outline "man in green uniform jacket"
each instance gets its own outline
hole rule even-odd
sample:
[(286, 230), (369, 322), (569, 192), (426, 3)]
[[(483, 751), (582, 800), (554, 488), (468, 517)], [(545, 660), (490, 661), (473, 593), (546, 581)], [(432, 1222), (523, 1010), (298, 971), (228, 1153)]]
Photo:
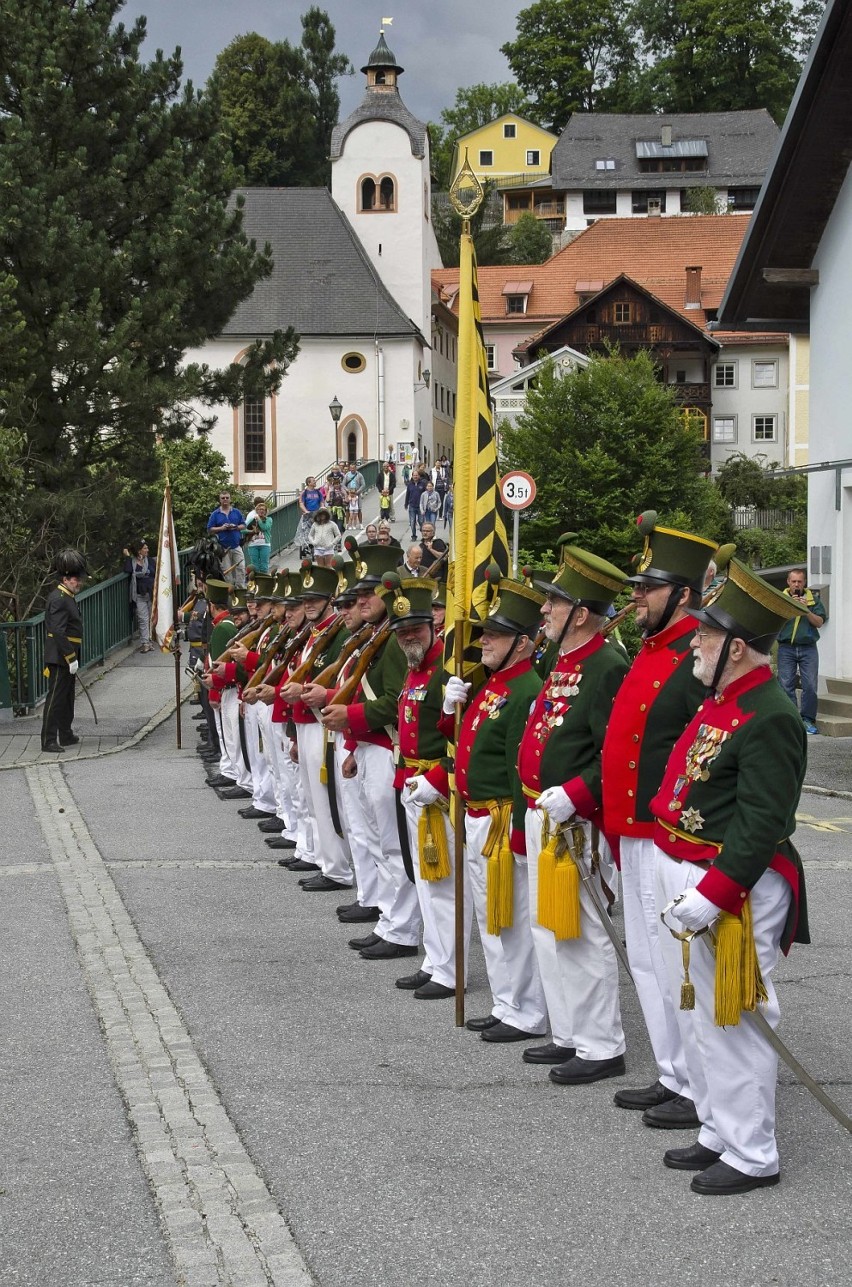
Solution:
[(76, 679), (82, 647), (83, 621), (74, 597), (82, 587), (86, 571), (85, 559), (76, 551), (70, 548), (57, 557), (56, 570), (61, 580), (48, 596), (45, 608), (45, 639), (44, 658), (48, 679), (48, 689), (45, 700), (41, 738), (42, 751), (56, 753), (80, 741), (73, 731)]
[[(777, 1026), (779, 1009), (770, 976), (781, 949), (786, 951), (793, 939), (808, 942), (802, 864), (790, 841), (806, 763), (806, 732), (798, 715), (772, 675), (768, 653), (784, 621), (802, 610), (738, 561), (731, 560), (728, 578), (712, 602), (693, 612), (700, 624), (692, 640), (695, 675), (711, 690), (670, 754), (661, 787), (650, 804), (656, 823), (658, 912), (674, 930), (700, 933), (712, 926), (715, 947), (704, 937), (691, 945), (690, 986), (683, 1000), (695, 1008), (678, 1010), (691, 1088), (701, 1126), (696, 1144), (667, 1152), (663, 1162), (672, 1168), (702, 1171), (692, 1182), (693, 1191), (710, 1195), (740, 1193), (778, 1183), (779, 1165), (774, 1128), (777, 1054), (745, 1013), (759, 1002), (766, 1021)], [(660, 941), (675, 996), (682, 980), (682, 943), (665, 932)]]

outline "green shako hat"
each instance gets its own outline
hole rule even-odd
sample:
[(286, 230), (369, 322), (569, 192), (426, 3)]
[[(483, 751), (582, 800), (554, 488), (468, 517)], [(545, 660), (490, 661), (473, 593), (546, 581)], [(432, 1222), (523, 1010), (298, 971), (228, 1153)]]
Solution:
[(282, 569), (278, 572), (275, 582), (273, 600), (292, 606), (299, 602), (299, 577), (297, 573), (287, 569)]
[(329, 599), (337, 593), (339, 581), (338, 573), (334, 568), (315, 564), (306, 558), (301, 565), (301, 589), (296, 591), (302, 599), (309, 598)]
[(338, 586), (336, 595), (334, 599), (334, 605), (339, 606), (354, 602), (355, 598), (354, 586), (357, 579), (355, 564), (347, 561), (340, 555), (335, 555), (332, 565), (338, 577)]
[(759, 651), (768, 654), (779, 632), (786, 621), (806, 614), (807, 609), (793, 601), (737, 559), (731, 558), (727, 568), (727, 579), (712, 592), (701, 608), (691, 611), (694, 617), (708, 626), (723, 630), (744, 641)]
[(362, 590), (377, 590), (385, 574), (395, 570), (400, 560), (400, 551), (398, 547), (375, 545), (359, 546), (354, 537), (348, 536), (344, 542), (346, 548), (354, 562), (357, 579), (353, 587), (356, 592)]
[(485, 621), (477, 623), (485, 629), (513, 635), (524, 635), (535, 638), (541, 622), (541, 608), (545, 600), (545, 594), (531, 585), (503, 576), (497, 563), (492, 563), (485, 569), (485, 578), (495, 591)]
[(635, 574), (629, 577), (628, 581), (653, 580), (689, 588), (701, 593), (703, 589), (708, 567), (717, 549), (715, 542), (675, 529), (658, 526), (656, 510), (648, 510), (639, 515), (635, 523), (644, 539), (643, 551), (635, 559)]
[(247, 605), (248, 601), (252, 596), (248, 594), (246, 590), (241, 588), (232, 588), (230, 594), (230, 613), (248, 611)]
[(561, 566), (552, 581), (538, 580), (534, 582), (536, 588), (546, 595), (552, 594), (566, 599), (603, 616), (611, 606), (616, 596), (627, 583), (627, 576), (610, 562), (571, 543), (576, 538), (570, 532), (557, 541), (561, 548)]
[(275, 574), (264, 573), (253, 571), (247, 583), (246, 590), (248, 599), (256, 601), (273, 601), (276, 597), (275, 587), (276, 579)]
[(435, 582), (435, 587), (432, 598), (433, 604), (440, 604), (446, 608), (447, 604), (447, 587), (446, 582), (442, 581)]
[(432, 606), (436, 583), (429, 578), (401, 578), (397, 571), (390, 571), (383, 575), (380, 587), (376, 591), (385, 603), (391, 629), (395, 630), (407, 625), (422, 624), (432, 624)]
[(209, 604), (219, 607), (227, 608), (229, 605), (229, 598), (231, 591), (231, 586), (226, 581), (215, 579), (208, 579), (206, 582), (206, 598)]

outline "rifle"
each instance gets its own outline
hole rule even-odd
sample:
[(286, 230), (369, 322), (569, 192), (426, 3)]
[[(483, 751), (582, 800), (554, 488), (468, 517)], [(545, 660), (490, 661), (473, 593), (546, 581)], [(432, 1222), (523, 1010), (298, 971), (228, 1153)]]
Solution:
[(618, 628), (618, 627), (636, 608), (636, 603), (631, 601), (614, 616), (606, 621), (599, 632), (602, 637), (606, 637)]
[(275, 687), (286, 673), (292, 659), (304, 646), (310, 635), (311, 626), (308, 622), (302, 629), (291, 641), (287, 646), (279, 662), (264, 676), (263, 683)]
[(366, 643), (359, 657), (352, 674), (334, 696), (334, 704), (348, 705), (358, 688), (363, 677), (373, 660), (381, 650), (390, 637), (391, 631), (390, 619), (386, 619), (370, 641)]
[(267, 645), (260, 657), (255, 671), (244, 687), (257, 687), (264, 681), (264, 677), (272, 662), (279, 648), (284, 642), (282, 638), (288, 628), (280, 622), (280, 628)]
[(266, 619), (258, 626), (253, 622), (249, 622), (231, 639), (228, 646), (216, 660), (220, 662), (227, 662), (235, 660), (230, 650), (237, 642), (246, 648), (251, 648), (257, 641), (267, 627), (267, 621)]
[(314, 663), (329, 646), (344, 625), (343, 616), (338, 616), (335, 620), (315, 641), (313, 646), (305, 659), (293, 672), (289, 678), (289, 682), (298, 683), (303, 683), (309, 676)]
[(366, 643), (372, 633), (373, 629), (372, 624), (366, 623), (353, 635), (346, 641), (336, 661), (326, 666), (311, 682), (327, 689), (332, 687), (347, 660)]

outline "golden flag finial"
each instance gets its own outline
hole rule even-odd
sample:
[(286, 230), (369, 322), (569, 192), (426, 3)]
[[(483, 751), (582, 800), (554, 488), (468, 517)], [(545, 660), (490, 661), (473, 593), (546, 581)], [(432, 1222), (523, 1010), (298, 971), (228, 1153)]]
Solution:
[(483, 186), (470, 166), (468, 149), (465, 148), (464, 162), (452, 184), (449, 193), (449, 200), (455, 212), (467, 221), (478, 211), (485, 194)]

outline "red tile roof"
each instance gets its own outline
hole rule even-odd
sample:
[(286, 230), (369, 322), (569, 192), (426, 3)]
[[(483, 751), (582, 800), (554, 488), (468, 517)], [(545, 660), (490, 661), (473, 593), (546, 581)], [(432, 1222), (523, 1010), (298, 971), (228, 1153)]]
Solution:
[[(608, 283), (624, 273), (696, 326), (706, 325), (705, 309), (717, 309), (749, 223), (749, 214), (727, 214), (640, 218), (600, 218), (543, 265), (523, 266), (523, 272), (532, 284), (525, 315), (531, 335), (574, 310), (593, 287)], [(519, 314), (506, 315), (505, 284), (518, 280), (518, 265), (479, 267), (477, 280), (484, 323), (508, 322), (517, 328)], [(685, 309), (687, 267), (701, 267), (701, 308)], [(433, 283), (453, 298), (452, 309), (457, 312), (458, 268), (434, 270)], [(724, 334), (730, 343), (731, 331)]]

